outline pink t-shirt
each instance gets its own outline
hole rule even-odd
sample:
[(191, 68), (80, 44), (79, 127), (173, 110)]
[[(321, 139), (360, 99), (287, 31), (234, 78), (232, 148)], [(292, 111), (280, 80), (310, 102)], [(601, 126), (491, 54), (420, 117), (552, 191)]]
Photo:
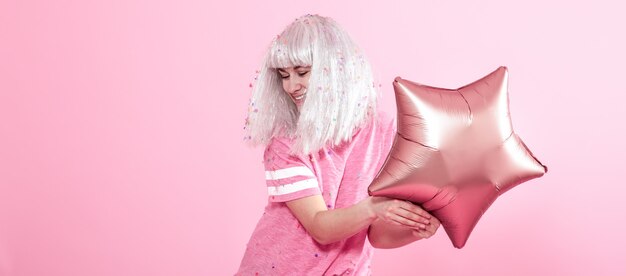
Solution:
[(274, 138), (266, 148), (264, 155), (265, 173), (268, 190), (268, 203), (249, 241), (238, 271), (235, 275), (371, 275), (370, 264), (374, 249), (367, 239), (367, 227), (350, 238), (327, 245), (321, 245), (312, 238), (284, 202), (313, 195), (322, 195), (329, 210), (351, 206), (367, 197), (369, 185), (383, 164), (392, 144), (396, 131), (395, 118), (379, 110), (377, 117), (354, 134), (352, 141), (305, 156), (288, 155), (288, 151), (291, 140), (284, 138)]

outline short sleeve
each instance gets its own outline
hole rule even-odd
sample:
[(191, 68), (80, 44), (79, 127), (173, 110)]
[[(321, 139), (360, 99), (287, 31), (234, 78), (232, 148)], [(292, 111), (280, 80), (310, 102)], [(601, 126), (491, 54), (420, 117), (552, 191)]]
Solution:
[(311, 162), (306, 158), (301, 156), (289, 154), (289, 146), (292, 140), (285, 138), (274, 138), (266, 148), (264, 152), (264, 161), (266, 182), (268, 190), (268, 200), (272, 202), (283, 202), (301, 198), (313, 195), (321, 194), (317, 178), (313, 171)]

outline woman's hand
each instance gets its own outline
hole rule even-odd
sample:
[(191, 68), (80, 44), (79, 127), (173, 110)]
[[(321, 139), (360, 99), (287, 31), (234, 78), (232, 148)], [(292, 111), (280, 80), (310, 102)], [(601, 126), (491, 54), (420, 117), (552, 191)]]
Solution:
[(439, 221), (420, 207), (408, 201), (384, 197), (374, 196), (370, 196), (367, 200), (368, 206), (372, 213), (375, 214), (376, 219), (379, 219), (388, 223), (414, 228), (414, 235), (431, 237), (439, 226)]
[(419, 206), (407, 201), (383, 197), (371, 196), (363, 201), (369, 209), (370, 217), (373, 221), (368, 230), (368, 238), (371, 244), (376, 248), (396, 248), (401, 247), (421, 239), (426, 239), (434, 235), (440, 225), (440, 221), (435, 217), (431, 215)]

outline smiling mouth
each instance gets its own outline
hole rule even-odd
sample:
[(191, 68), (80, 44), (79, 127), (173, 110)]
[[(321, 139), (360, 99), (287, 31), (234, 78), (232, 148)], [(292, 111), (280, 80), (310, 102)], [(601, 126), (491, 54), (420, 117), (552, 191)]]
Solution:
[(296, 100), (300, 100), (304, 98), (306, 94), (305, 92), (304, 94), (302, 94), (298, 96), (292, 97)]

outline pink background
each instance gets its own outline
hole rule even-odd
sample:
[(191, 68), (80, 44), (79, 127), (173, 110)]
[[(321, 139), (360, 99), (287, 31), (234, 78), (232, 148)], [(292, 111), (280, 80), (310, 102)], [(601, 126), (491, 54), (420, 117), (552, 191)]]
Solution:
[(454, 1), (311, 1), (305, 4), (298, 1), (45, 1), (1, 0), (0, 5), (0, 275), (231, 275), (236, 271), (250, 235), (267, 202), (260, 148), (250, 149), (243, 144), (243, 126), (254, 75), (267, 44), (292, 20), (308, 12), (334, 17), (366, 52), (383, 91), (382, 108), (395, 113), (391, 80), (396, 76), (440, 87), (455, 88), (479, 78), (504, 64), (510, 69), (510, 107), (515, 130), (550, 171), (544, 177), (527, 182), (502, 195), (483, 216), (463, 250), (453, 248), (443, 229), (430, 239), (398, 249), (376, 251), (372, 267), (375, 275), (626, 275), (626, 218), (624, 174), (626, 100), (624, 82), (626, 55), (624, 6), (617, 1)]

